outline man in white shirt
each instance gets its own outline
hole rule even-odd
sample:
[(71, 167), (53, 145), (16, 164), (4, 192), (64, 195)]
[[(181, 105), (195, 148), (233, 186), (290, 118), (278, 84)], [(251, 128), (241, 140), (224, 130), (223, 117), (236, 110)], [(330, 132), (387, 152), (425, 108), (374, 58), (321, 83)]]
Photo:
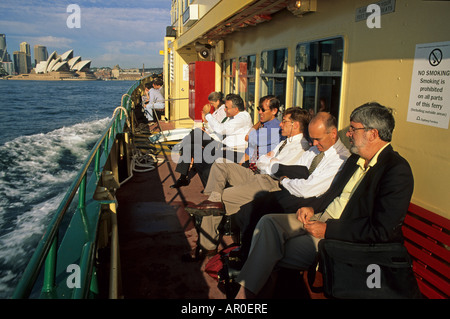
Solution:
[(145, 107), (146, 113), (145, 111), (146, 116), (149, 121), (153, 121), (154, 119), (154, 113), (153, 109), (157, 110), (158, 112), (162, 112), (165, 108), (164, 98), (161, 92), (161, 88), (163, 84), (163, 82), (161, 79), (157, 78), (152, 83), (152, 88), (150, 88), (147, 93), (147, 87), (146, 90), (148, 101), (148, 102)]
[[(239, 211), (241, 206), (253, 200), (258, 193), (265, 191), (274, 191), (279, 190), (278, 180), (271, 177), (271, 168), (274, 163), (295, 164), (305, 151), (309, 149), (309, 144), (303, 133), (309, 122), (309, 115), (307, 111), (296, 107), (287, 109), (280, 124), (282, 136), (288, 137), (280, 143), (272, 151), (259, 157), (256, 163), (259, 172), (255, 172), (249, 168), (244, 167), (236, 163), (230, 162), (225, 159), (217, 159), (212, 166), (204, 194), (210, 194), (208, 199), (197, 205), (186, 206), (186, 210), (190, 213), (204, 216), (202, 220), (202, 232), (207, 233), (201, 235), (200, 244), (204, 250), (214, 250), (217, 245), (218, 235), (216, 231), (222, 217), (222, 213), (225, 205), (227, 215), (232, 215)], [(225, 188), (229, 183), (232, 187)]]
[[(210, 129), (214, 131), (216, 137), (213, 139), (211, 135), (204, 131), (199, 129), (192, 130), (190, 134), (185, 137), (181, 143), (181, 156), (179, 159), (175, 170), (181, 174), (180, 178), (170, 187), (177, 188), (189, 185), (188, 173), (193, 158), (194, 164), (210, 163), (211, 165), (217, 158), (224, 157), (237, 162), (242, 158), (247, 144), (245, 137), (253, 125), (250, 115), (245, 110), (244, 103), (241, 97), (235, 94), (230, 94), (226, 96), (225, 107), (225, 111), (227, 115), (226, 121), (220, 122), (211, 115), (208, 110), (203, 109), (203, 119), (207, 122)], [(200, 165), (195, 167), (202, 167)]]
[(310, 138), (313, 142), (313, 146), (303, 154), (296, 164), (299, 168), (304, 167), (308, 168), (309, 174), (308, 178), (290, 178), (286, 176), (281, 176), (279, 181), (281, 190), (263, 194), (250, 203), (241, 207), (240, 211), (235, 216), (236, 221), (240, 227), (242, 232), (242, 240), (241, 252), (245, 258), (250, 246), (252, 235), (255, 227), (260, 218), (264, 215), (270, 213), (296, 213), (300, 202), (303, 206), (307, 200), (314, 201), (329, 189), (336, 175), (350, 155), (350, 152), (340, 140), (338, 136), (337, 123), (336, 119), (331, 114), (324, 112), (319, 112), (311, 121), (309, 128), (309, 132)]

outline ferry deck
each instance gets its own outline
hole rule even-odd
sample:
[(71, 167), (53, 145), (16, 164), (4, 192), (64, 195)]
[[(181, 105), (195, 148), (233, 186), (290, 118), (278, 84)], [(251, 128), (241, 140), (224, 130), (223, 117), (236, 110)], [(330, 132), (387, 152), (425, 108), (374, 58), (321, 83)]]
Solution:
[[(226, 299), (225, 293), (218, 288), (218, 282), (204, 271), (205, 265), (212, 256), (194, 262), (182, 262), (181, 256), (194, 250), (198, 236), (192, 218), (183, 208), (189, 203), (196, 204), (208, 198), (202, 192), (203, 186), (198, 175), (193, 172), (190, 185), (177, 189), (169, 188), (179, 176), (175, 171), (175, 163), (172, 161), (169, 148), (163, 146), (155, 152), (156, 157), (164, 161), (158, 164), (156, 169), (149, 172), (137, 173), (117, 190), (120, 258), (121, 262), (122, 298), (130, 299)], [(267, 297), (284, 299), (297, 298), (309, 298), (301, 274), (297, 271), (284, 269), (279, 272), (276, 288)], [(234, 242), (230, 235), (223, 235), (218, 250)], [(161, 122), (161, 127), (166, 130), (171, 128), (169, 123)]]

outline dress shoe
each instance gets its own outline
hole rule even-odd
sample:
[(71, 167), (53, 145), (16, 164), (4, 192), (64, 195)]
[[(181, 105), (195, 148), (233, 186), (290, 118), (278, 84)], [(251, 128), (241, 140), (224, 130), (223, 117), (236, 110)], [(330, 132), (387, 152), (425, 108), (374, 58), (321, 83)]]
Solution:
[(171, 185), (170, 188), (177, 188), (177, 189), (181, 187), (186, 186), (190, 184), (190, 180), (187, 178), (180, 178), (174, 183), (176, 184)]
[(229, 252), (229, 256), (228, 254), (228, 264), (231, 269), (236, 270), (241, 270), (246, 260), (246, 256), (241, 252), (240, 247), (239, 247)]
[(197, 205), (189, 205), (185, 208), (188, 213), (199, 216), (208, 216), (212, 215), (217, 216), (223, 215), (225, 212), (222, 202), (214, 202), (207, 200), (204, 201)]

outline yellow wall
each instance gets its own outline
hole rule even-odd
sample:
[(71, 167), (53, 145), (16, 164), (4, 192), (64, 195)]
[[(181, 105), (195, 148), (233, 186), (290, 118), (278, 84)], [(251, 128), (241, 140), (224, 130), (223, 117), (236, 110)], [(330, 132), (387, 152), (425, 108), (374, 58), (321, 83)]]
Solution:
[(297, 43), (339, 36), (344, 37), (344, 62), (342, 75), (341, 104), (339, 119), (340, 127), (347, 127), (351, 110), (368, 101), (375, 101), (395, 109), (396, 127), (393, 139), (393, 147), (410, 162), (415, 180), (415, 189), (412, 202), (446, 217), (450, 219), (450, 146), (450, 130), (407, 122), (407, 117), (413, 66), (416, 44), (450, 41), (450, 20), (448, 16), (450, 9), (450, 1), (396, 0), (395, 12), (381, 16), (381, 29), (369, 29), (364, 21), (355, 22), (355, 13), (357, 8), (367, 5), (376, 1), (346, 0), (337, 1), (329, 0), (317, 0), (317, 12), (298, 18), (285, 9), (274, 15), (272, 20), (253, 27), (248, 27), (224, 38), (225, 50), (222, 59), (238, 58), (244, 55), (254, 54), (259, 55), (261, 51), (288, 47), (290, 55), (287, 81), (288, 85), (286, 103), (288, 107), (292, 105), (293, 69), (295, 49)]

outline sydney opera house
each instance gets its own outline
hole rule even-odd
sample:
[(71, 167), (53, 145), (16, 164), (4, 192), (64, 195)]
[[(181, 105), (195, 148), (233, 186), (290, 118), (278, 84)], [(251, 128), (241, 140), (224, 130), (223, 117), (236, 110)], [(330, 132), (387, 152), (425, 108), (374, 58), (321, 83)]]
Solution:
[(79, 56), (74, 56), (74, 50), (70, 50), (59, 56), (55, 50), (46, 61), (39, 62), (30, 74), (22, 74), (14, 78), (44, 80), (96, 80), (96, 78), (90, 70), (91, 60), (84, 60)]

